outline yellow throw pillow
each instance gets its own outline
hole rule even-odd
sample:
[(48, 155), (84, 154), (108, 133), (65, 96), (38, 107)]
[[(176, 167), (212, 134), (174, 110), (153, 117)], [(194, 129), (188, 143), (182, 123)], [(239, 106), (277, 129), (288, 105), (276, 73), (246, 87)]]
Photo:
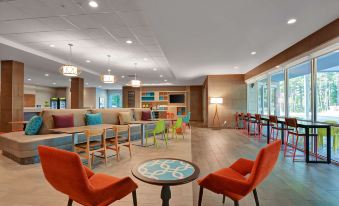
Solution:
[(119, 112), (119, 116), (118, 114), (119, 117), (120, 125), (124, 125), (130, 123), (132, 121), (131, 114), (130, 112)]

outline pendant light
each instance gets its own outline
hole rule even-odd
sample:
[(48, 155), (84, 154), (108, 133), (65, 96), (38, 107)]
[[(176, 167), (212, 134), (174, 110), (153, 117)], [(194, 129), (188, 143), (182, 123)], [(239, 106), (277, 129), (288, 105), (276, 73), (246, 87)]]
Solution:
[(64, 65), (60, 67), (59, 71), (62, 75), (71, 77), (75, 77), (79, 75), (80, 75), (81, 71), (75, 66), (71, 64), (72, 54), (72, 48), (73, 44), (68, 44), (69, 46), (70, 55), (69, 56), (69, 63), (68, 65)]
[[(141, 85), (141, 81), (139, 80), (137, 80), (137, 76), (135, 72), (135, 77), (132, 81), (131, 79), (130, 85), (133, 87), (140, 87)], [(137, 63), (135, 63), (135, 71), (137, 68)]]
[(115, 76), (110, 74), (111, 69), (110, 71), (109, 67), (110, 69), (110, 57), (112, 56), (108, 55), (107, 54), (108, 60), (108, 74), (101, 75), (101, 81), (104, 83), (115, 83)]

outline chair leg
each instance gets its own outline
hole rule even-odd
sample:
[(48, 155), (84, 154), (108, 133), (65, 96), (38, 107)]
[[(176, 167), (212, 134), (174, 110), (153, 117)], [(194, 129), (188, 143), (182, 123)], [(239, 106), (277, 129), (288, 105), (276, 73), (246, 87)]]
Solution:
[(203, 191), (203, 187), (201, 185), (200, 188), (199, 195), (198, 206), (201, 206), (202, 202)]
[(132, 192), (133, 200), (133, 206), (137, 206), (137, 199), (136, 190)]
[(239, 206), (239, 202), (238, 201), (234, 201), (234, 206)]
[(294, 146), (293, 159), (293, 163), (295, 160), (295, 158), (298, 145), (299, 136), (297, 134), (296, 141), (296, 142)]
[(68, 202), (67, 206), (72, 206), (73, 200), (69, 198), (68, 201)]
[(256, 206), (259, 206), (259, 201), (256, 189), (255, 190), (254, 188), (253, 193), (255, 200)]
[(223, 195), (223, 200), (222, 202), (224, 205), (225, 201), (225, 195)]

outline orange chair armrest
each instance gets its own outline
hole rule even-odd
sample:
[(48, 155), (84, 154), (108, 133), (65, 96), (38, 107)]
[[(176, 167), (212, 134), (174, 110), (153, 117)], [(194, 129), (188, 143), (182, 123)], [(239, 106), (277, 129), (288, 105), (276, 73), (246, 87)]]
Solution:
[(230, 168), (236, 171), (242, 175), (244, 176), (250, 173), (253, 167), (254, 163), (254, 161), (253, 160), (249, 160), (244, 158), (241, 158), (239, 159), (230, 166)]
[(84, 169), (88, 178), (89, 178), (95, 174), (94, 172), (87, 167), (85, 166), (83, 166)]
[(225, 192), (229, 192), (241, 195), (245, 195), (247, 194), (249, 189), (250, 189), (250, 185), (248, 184), (247, 180), (241, 180), (230, 178), (223, 176), (217, 174), (211, 173), (203, 179), (197, 182), (203, 187), (212, 190), (212, 191), (220, 194), (224, 194)]

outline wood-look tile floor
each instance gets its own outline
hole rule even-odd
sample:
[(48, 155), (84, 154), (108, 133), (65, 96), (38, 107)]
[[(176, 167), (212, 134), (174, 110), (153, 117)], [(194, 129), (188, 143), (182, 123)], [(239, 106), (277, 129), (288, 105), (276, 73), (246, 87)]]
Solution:
[[(121, 177), (126, 175), (131, 176), (130, 169), (139, 162), (148, 159), (160, 157), (171, 157), (180, 158), (195, 162), (201, 168), (201, 176), (226, 166), (241, 157), (254, 159), (259, 150), (265, 143), (259, 143), (255, 140), (242, 135), (236, 130), (213, 130), (206, 128), (193, 127), (191, 133), (187, 132), (184, 140), (171, 140), (168, 148), (161, 147), (157, 149), (151, 147), (143, 148), (137, 146), (133, 147), (133, 158), (129, 158), (127, 150), (123, 150), (121, 162), (117, 162), (114, 158), (110, 159), (107, 167), (101, 161), (96, 161), (94, 171)], [(334, 165), (320, 164), (311, 164), (307, 165), (303, 162), (292, 163), (290, 158), (284, 159), (281, 155), (279, 161), (272, 174), (264, 183), (257, 188), (261, 206), (268, 206), (335, 206), (339, 206), (339, 167)], [(0, 160), (0, 205), (13, 206), (53, 206), (66, 205), (67, 197), (54, 190), (46, 181), (43, 176), (40, 164), (22, 166), (1, 155)], [(198, 186), (195, 182), (185, 185), (172, 187), (172, 193), (171, 206), (184, 206), (197, 205), (198, 193)], [(138, 194), (138, 206), (156, 206), (161, 205), (160, 194), (160, 187), (146, 184), (136, 180), (139, 185)], [(206, 190), (204, 193), (203, 206), (222, 206), (222, 197)], [(132, 206), (131, 194), (125, 198), (111, 205), (124, 206)], [(240, 201), (240, 206), (251, 206), (255, 205), (252, 194)], [(225, 206), (232, 206), (233, 202), (227, 199)]]
[[(281, 151), (280, 159), (273, 172), (257, 189), (261, 206), (339, 206), (339, 167), (334, 165), (322, 164), (306, 164), (303, 162), (292, 162), (291, 158), (284, 158)], [(192, 128), (192, 160), (201, 168), (201, 177), (212, 171), (228, 166), (240, 157), (255, 159), (256, 155), (261, 147), (265, 146), (265, 141), (259, 143), (256, 139), (241, 135), (239, 131), (229, 129), (219, 130), (213, 130), (205, 128)], [(222, 205), (222, 197), (204, 189), (203, 205), (208, 206), (215, 206)], [(252, 193), (240, 201), (240, 206), (254, 206), (255, 202)], [(193, 185), (194, 197), (194, 205), (197, 205), (199, 188), (195, 182)], [(233, 201), (227, 199), (225, 205), (229, 206), (233, 205)]]

